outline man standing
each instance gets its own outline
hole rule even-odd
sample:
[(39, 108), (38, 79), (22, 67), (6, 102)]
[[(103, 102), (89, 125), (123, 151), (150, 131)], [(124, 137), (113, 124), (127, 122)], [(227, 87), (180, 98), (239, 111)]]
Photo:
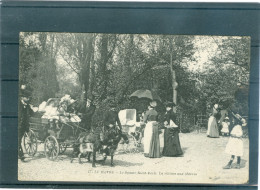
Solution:
[(92, 118), (95, 112), (96, 106), (92, 104), (93, 99), (92, 96), (88, 96), (86, 103), (85, 103), (79, 107), (78, 111), (80, 116), (81, 116), (81, 119), (82, 127), (87, 130), (91, 130), (92, 122)]
[(30, 116), (33, 112), (33, 111), (28, 103), (29, 101), (29, 92), (27, 91), (26, 90), (24, 85), (22, 85), (20, 93), (20, 98), (18, 108), (18, 113), (19, 117), (18, 118), (18, 158), (22, 160), (20, 161), (24, 161), (25, 157), (23, 152), (21, 142), (22, 144), (22, 139), (25, 133), (29, 131), (29, 120)]

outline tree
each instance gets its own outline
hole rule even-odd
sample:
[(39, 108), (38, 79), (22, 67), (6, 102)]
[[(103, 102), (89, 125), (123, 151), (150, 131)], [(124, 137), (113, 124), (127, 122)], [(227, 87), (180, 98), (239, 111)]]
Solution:
[(225, 37), (216, 39), (216, 37), (212, 37), (217, 45), (218, 45), (219, 54), (217, 54), (212, 60), (212, 61), (216, 62), (214, 63), (219, 65), (223, 64), (229, 66), (227, 65), (232, 65), (236, 67), (238, 67), (242, 70), (245, 71), (244, 74), (249, 74), (250, 64), (250, 37), (238, 37), (228, 36), (230, 37)]
[(83, 90), (87, 92), (89, 90), (90, 82), (90, 66), (93, 65), (94, 59), (94, 42), (95, 34), (91, 34), (85, 35), (81, 33), (71, 33), (67, 34), (63, 34), (58, 37), (58, 40), (61, 45), (61, 47), (59, 51), (59, 53), (63, 59), (77, 75), (78, 77), (79, 82)]
[[(47, 33), (25, 33), (20, 37), (21, 45), (20, 54), (21, 58), (20, 71), (22, 71), (21, 80), (29, 82), (33, 89), (33, 96), (36, 103), (48, 98), (67, 93), (77, 98), (81, 95), (94, 95), (97, 108), (96, 122), (99, 123), (100, 115), (108, 106), (108, 100), (111, 96), (118, 104), (118, 109), (133, 108), (143, 109), (141, 104), (145, 105), (149, 102), (143, 102), (129, 98), (130, 94), (139, 89), (148, 89), (157, 91), (163, 102), (169, 100), (177, 102), (180, 118), (188, 117), (193, 122), (192, 116), (199, 112), (204, 112), (208, 104), (223, 102), (229, 105), (235, 102), (238, 87), (235, 83), (239, 82), (243, 85), (247, 85), (249, 78), (249, 37), (205, 37), (162, 35), (113, 34)], [(164, 105), (159, 104), (158, 109), (161, 113), (165, 111)], [(200, 50), (208, 57), (202, 65), (203, 56), (199, 52)], [(198, 39), (203, 39), (203, 48), (198, 46)], [(196, 66), (191, 69), (193, 63), (199, 64), (201, 68)], [(185, 121), (188, 126), (192, 125)]]
[(158, 45), (157, 48), (152, 48), (151, 53), (156, 61), (161, 65), (165, 65), (170, 71), (171, 76), (172, 96), (172, 101), (177, 104), (177, 91), (178, 83), (182, 84), (182, 81), (178, 80), (177, 79), (176, 72), (182, 72), (183, 68), (185, 67), (184, 64), (187, 60), (191, 61), (193, 58), (194, 51), (193, 42), (193, 38), (195, 37), (189, 36), (179, 36), (168, 35), (164, 36), (156, 36), (156, 40)]
[(197, 87), (201, 92), (200, 100), (205, 102), (205, 104), (211, 105), (218, 103), (224, 104), (227, 108), (233, 104), (237, 104), (235, 105), (241, 104), (244, 109), (245, 113), (248, 109), (246, 105), (248, 104), (248, 99), (239, 100), (241, 103), (236, 103), (237, 101), (235, 95), (239, 87), (236, 83), (241, 83), (246, 86), (248, 86), (249, 78), (249, 71), (250, 65), (249, 61), (250, 55), (249, 56), (250, 40), (248, 37), (211, 37), (217, 46), (215, 53), (211, 58), (208, 63), (208, 68), (201, 72), (197, 78)]
[(105, 99), (107, 92), (106, 93), (107, 85), (107, 78), (109, 73), (107, 65), (111, 58), (116, 44), (116, 34), (75, 34), (70, 34), (62, 35), (58, 38), (61, 45), (60, 54), (73, 71), (78, 75), (79, 82), (83, 90), (87, 92), (86, 94), (92, 94), (95, 90), (96, 94), (100, 94), (101, 99)]
[[(20, 33), (19, 44), (19, 80), (20, 84), (28, 84), (28, 86), (31, 82), (31, 79), (28, 77), (29, 71), (33, 64), (39, 60), (40, 54), (40, 48), (31, 40), (30, 39), (31, 33)], [(29, 37), (29, 41), (28, 39)]]
[[(21, 51), (20, 58), (21, 62), (20, 63), (21, 70), (20, 80), (23, 84), (24, 81), (28, 86), (28, 87), (32, 89), (31, 93), (32, 97), (32, 103), (39, 104), (43, 101), (55, 96), (59, 88), (58, 85), (56, 73), (56, 62), (57, 48), (54, 34), (46, 33), (26, 33), (21, 35), (20, 41), (21, 41), (20, 47)], [(26, 59), (25, 56), (29, 56)]]

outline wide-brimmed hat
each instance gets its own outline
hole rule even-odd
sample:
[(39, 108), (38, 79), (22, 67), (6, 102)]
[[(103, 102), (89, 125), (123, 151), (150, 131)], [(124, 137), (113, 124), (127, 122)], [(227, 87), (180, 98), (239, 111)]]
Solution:
[(229, 120), (229, 117), (225, 117), (224, 120)]
[(234, 117), (239, 120), (243, 119), (242, 118), (239, 114), (235, 114)]
[(154, 108), (157, 106), (157, 102), (155, 101), (151, 101), (150, 104), (151, 107)]
[(241, 122), (239, 123), (243, 123), (244, 119), (238, 114), (236, 114), (232, 113), (233, 117), (235, 120)]

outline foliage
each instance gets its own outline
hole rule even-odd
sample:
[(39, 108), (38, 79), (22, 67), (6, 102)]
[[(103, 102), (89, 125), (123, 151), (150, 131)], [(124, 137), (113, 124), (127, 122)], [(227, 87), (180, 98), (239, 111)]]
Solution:
[(32, 34), (22, 33), (20, 39), (20, 84), (26, 84), (31, 91), (32, 103), (38, 105), (43, 101), (55, 96), (55, 95), (59, 88), (57, 78), (56, 67), (55, 63), (56, 61), (56, 57), (57, 47), (54, 47), (54, 35), (49, 35), (49, 37), (46, 33), (42, 33)]
[[(139, 111), (145, 111), (150, 100), (132, 98), (128, 97), (137, 89), (148, 89), (157, 91), (162, 101), (157, 108), (161, 115), (165, 112), (164, 101), (174, 101), (175, 87), (178, 93), (177, 100), (177, 113), (181, 119), (183, 130), (189, 131), (193, 124), (194, 115), (207, 112), (207, 106), (217, 103), (222, 103), (227, 106), (238, 105), (240, 111), (247, 103), (246, 99), (238, 100), (236, 96), (238, 89), (237, 82), (248, 86), (249, 76), (249, 37), (196, 37), (192, 36), (115, 34), (49, 33), (23, 33), (20, 37), (20, 82), (29, 84), (33, 90), (32, 92), (33, 102), (37, 104), (51, 97), (69, 94), (74, 98), (94, 95), (94, 103), (97, 108), (93, 120), (94, 125), (101, 125), (102, 116), (105, 110), (109, 109), (108, 100), (112, 97), (117, 104), (117, 109), (135, 108)], [(204, 50), (209, 50), (207, 61), (203, 63), (202, 69), (191, 68), (192, 63), (202, 64), (200, 60), (203, 55), (199, 55), (198, 39), (205, 41)]]
[(195, 76), (197, 77), (196, 87), (200, 90), (199, 102), (204, 102), (204, 105), (212, 106), (217, 103), (222, 105), (227, 108), (230, 107), (235, 107), (239, 106), (241, 112), (241, 105), (243, 108), (243, 114), (248, 115), (248, 101), (247, 97), (243, 99), (238, 100), (235, 95), (239, 87), (237, 84), (240, 83), (247, 87), (244, 93), (248, 94), (249, 70), (249, 66), (250, 64), (249, 59), (250, 55), (249, 46), (250, 41), (247, 37), (243, 38), (239, 37), (231, 38), (233, 37), (225, 37), (220, 39), (214, 39), (214, 41), (217, 45), (218, 49), (216, 55), (212, 57), (209, 63), (209, 68)]

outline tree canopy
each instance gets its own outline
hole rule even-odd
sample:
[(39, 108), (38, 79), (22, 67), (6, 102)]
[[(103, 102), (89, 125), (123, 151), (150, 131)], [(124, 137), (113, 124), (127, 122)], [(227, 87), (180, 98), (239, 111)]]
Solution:
[[(237, 85), (239, 83), (248, 87), (250, 64), (250, 37), (193, 36), (171, 35), (124, 34), (78, 33), (20, 33), (20, 84), (27, 84), (31, 89), (32, 103), (38, 105), (49, 98), (62, 96), (69, 93), (73, 98), (79, 98), (84, 91), (86, 96), (93, 95), (97, 108), (101, 110), (107, 108), (106, 99), (113, 97), (118, 104), (118, 109), (131, 108), (145, 109), (146, 101), (142, 105), (141, 100), (130, 98), (130, 94), (139, 89), (148, 89), (157, 91), (163, 102), (168, 101), (174, 101), (175, 89), (177, 93), (177, 106), (185, 111), (195, 113), (205, 113), (208, 105), (220, 103), (230, 106), (235, 104), (247, 106), (248, 99), (237, 99), (236, 95), (241, 86)], [(158, 109), (163, 112), (165, 107), (161, 104)]]

